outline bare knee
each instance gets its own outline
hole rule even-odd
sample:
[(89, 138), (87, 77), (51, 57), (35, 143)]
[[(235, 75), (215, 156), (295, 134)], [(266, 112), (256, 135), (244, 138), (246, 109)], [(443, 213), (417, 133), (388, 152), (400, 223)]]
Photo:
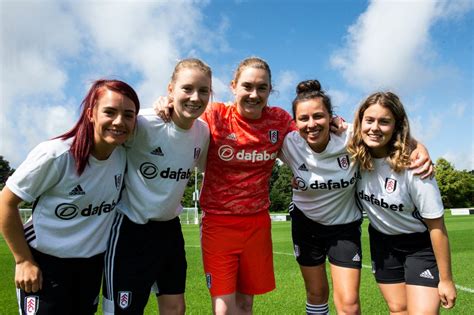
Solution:
[(161, 315), (181, 315), (185, 314), (185, 307), (184, 296), (180, 295), (172, 296), (168, 296), (164, 295), (158, 297), (158, 303), (159, 311)]
[(241, 314), (252, 314), (253, 304), (253, 295), (247, 295), (239, 293), (237, 293), (236, 296), (236, 305), (238, 309)]
[(307, 301), (311, 304), (317, 304), (315, 305), (323, 304), (328, 302), (329, 294), (329, 290), (327, 289), (317, 290), (313, 290), (309, 289), (306, 293), (307, 297)]
[(361, 313), (360, 306), (360, 301), (358, 295), (359, 294), (345, 294), (345, 295), (335, 298), (335, 302), (338, 314), (359, 314)]
[(386, 303), (389, 309), (390, 313), (391, 314), (395, 314), (400, 315), (407, 314), (407, 306), (405, 303), (401, 303), (394, 301), (390, 301)]

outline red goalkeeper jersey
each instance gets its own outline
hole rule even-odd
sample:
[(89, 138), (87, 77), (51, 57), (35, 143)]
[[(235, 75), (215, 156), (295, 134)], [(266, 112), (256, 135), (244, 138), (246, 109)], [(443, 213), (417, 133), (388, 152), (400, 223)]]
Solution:
[(202, 117), (208, 123), (211, 135), (209, 146), (206, 170), (200, 200), (200, 205), (205, 212), (219, 214), (252, 214), (269, 209), (269, 181), (272, 173), (272, 169), (286, 134), (295, 129), (291, 116), (282, 108), (266, 106), (263, 110), (261, 118), (256, 120), (246, 119), (238, 113), (235, 104), (227, 105), (220, 103), (210, 104)]

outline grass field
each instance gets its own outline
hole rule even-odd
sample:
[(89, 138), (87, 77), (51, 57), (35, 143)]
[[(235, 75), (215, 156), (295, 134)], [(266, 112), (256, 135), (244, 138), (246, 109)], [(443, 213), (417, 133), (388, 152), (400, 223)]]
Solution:
[[(270, 293), (255, 298), (254, 314), (304, 314), (305, 293), (302, 279), (296, 262), (293, 256), (289, 222), (273, 222), (273, 230), (274, 258), (277, 289)], [(454, 277), (458, 288), (458, 298), (456, 307), (450, 311), (442, 310), (442, 314), (474, 314), (474, 216), (451, 216), (448, 211), (446, 219), (451, 245)], [(187, 314), (210, 314), (210, 300), (203, 275), (199, 239), (199, 230), (197, 225), (183, 225), (183, 231), (185, 236), (188, 265), (187, 292), (186, 294)], [(364, 314), (388, 314), (387, 310), (370, 271), (370, 257), (368, 248), (367, 221), (366, 219), (363, 226), (363, 240), (364, 250), (362, 278), (360, 291), (362, 310)], [(0, 238), (0, 315), (17, 314), (16, 298), (13, 280), (14, 274), (14, 265), (13, 260), (3, 239)], [(157, 314), (157, 308), (155, 299), (151, 296), (145, 314)], [(331, 306), (331, 313), (335, 314), (333, 303)], [(98, 315), (103, 313), (99, 310)]]

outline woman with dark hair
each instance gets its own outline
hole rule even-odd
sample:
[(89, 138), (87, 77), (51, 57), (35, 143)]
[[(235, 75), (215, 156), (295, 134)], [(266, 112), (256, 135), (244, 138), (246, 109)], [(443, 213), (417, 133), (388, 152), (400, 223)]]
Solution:
[(455, 307), (456, 291), (452, 276), (449, 242), (443, 216), (444, 210), (436, 179), (416, 177), (409, 168), (412, 150), (408, 117), (398, 96), (390, 92), (379, 92), (371, 95), (362, 103), (356, 113), (354, 123), (354, 135), (348, 146), (348, 151), (359, 164), (362, 178), (358, 184), (357, 196), (370, 221), (369, 230), (371, 257), (374, 275), (391, 314), (439, 314), (440, 303), (445, 308)]
[(326, 272), (326, 257), (328, 257), (333, 285), (334, 301), (338, 314), (360, 314), (359, 290), (362, 256), (360, 227), (362, 220), (362, 215), (356, 205), (354, 196), (356, 184), (359, 177), (357, 165), (349, 160), (346, 146), (352, 133), (351, 126), (340, 135), (330, 134), (330, 123), (333, 116), (333, 108), (330, 98), (321, 88), (318, 80), (308, 80), (299, 83), (296, 89), (297, 94), (293, 102), (293, 115), (298, 130), (288, 134), (283, 144), (280, 157), (292, 170), (297, 188), (293, 190), (293, 196), (289, 211), (292, 218), (292, 234), (296, 259), (299, 264), (307, 292), (306, 314), (328, 314), (329, 285)]
[[(279, 156), (292, 170), (295, 180), (290, 214), (292, 218), (292, 234), (296, 259), (300, 266), (307, 293), (306, 314), (326, 314), (330, 311), (328, 307), (329, 287), (326, 270), (326, 257), (329, 262), (333, 288), (334, 303), (338, 314), (357, 314), (361, 312), (359, 296), (360, 275), (362, 256), (360, 225), (362, 221), (362, 215), (355, 200), (356, 185), (360, 177), (357, 163), (350, 160), (347, 150), (347, 145), (352, 136), (352, 125), (340, 134), (330, 133), (330, 122), (334, 114), (330, 98), (321, 88), (318, 80), (308, 80), (298, 83), (296, 90), (297, 94), (292, 105), (294, 119), (298, 130), (290, 133), (286, 136)], [(429, 160), (427, 152), (421, 147), (413, 153), (413, 160), (420, 151), (420, 159), (414, 164), (420, 165)]]
[[(82, 103), (82, 113), (76, 125), (68, 132), (54, 139), (41, 143), (31, 151), (26, 159), (8, 180), (0, 195), (0, 229), (16, 261), (15, 279), (19, 308), (23, 314), (92, 314), (96, 312), (103, 268), (104, 254), (115, 206), (119, 198), (126, 162), (125, 150), (121, 146), (133, 131), (140, 105), (136, 92), (127, 83), (117, 80), (97, 80), (92, 85)], [(23, 201), (34, 202), (30, 219), (22, 226), (17, 204)]]

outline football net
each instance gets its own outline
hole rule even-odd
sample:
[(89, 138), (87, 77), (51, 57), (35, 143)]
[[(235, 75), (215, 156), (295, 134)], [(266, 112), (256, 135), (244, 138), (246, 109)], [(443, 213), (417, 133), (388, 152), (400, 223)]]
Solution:
[(183, 207), (183, 211), (180, 215), (180, 220), (181, 224), (199, 224), (199, 215), (198, 208), (196, 207)]

